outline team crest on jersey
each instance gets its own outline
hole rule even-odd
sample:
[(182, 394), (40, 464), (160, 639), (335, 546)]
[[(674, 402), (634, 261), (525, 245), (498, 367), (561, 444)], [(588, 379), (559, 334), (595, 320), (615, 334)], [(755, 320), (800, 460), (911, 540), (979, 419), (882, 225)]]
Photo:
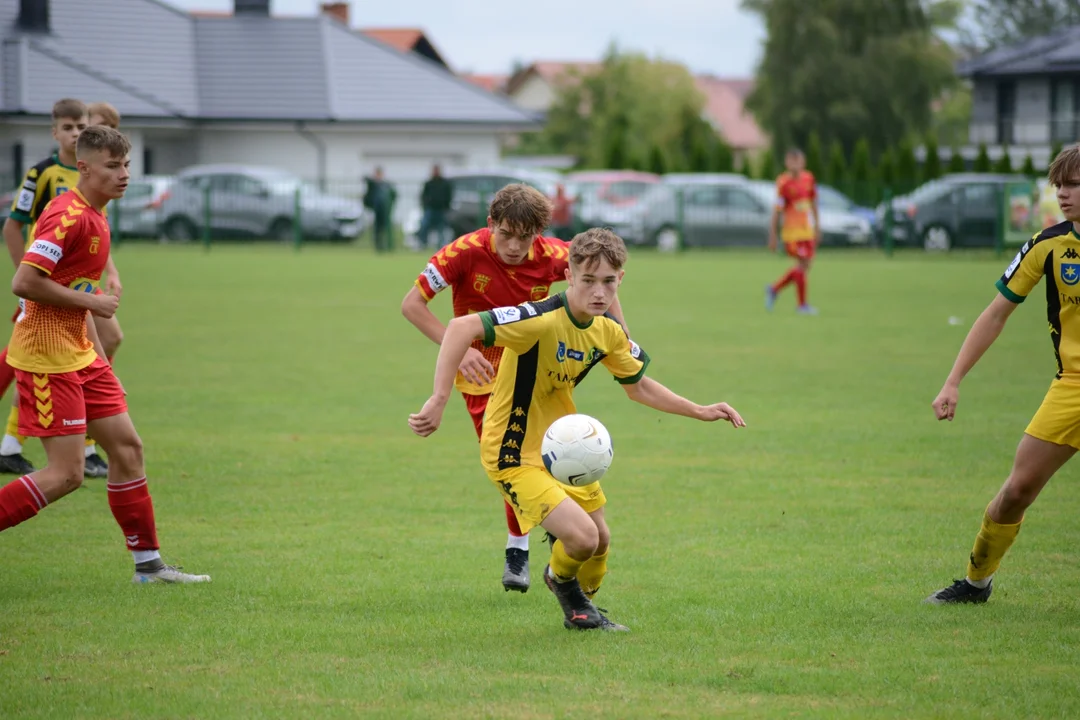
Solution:
[(98, 254), (100, 242), (100, 236), (92, 236), (91, 239), (90, 245), (88, 250), (90, 254), (94, 255)]
[(478, 293), (483, 294), (485, 291), (487, 286), (490, 281), (490, 277), (482, 274), (474, 275), (473, 289)]
[(556, 360), (561, 363), (565, 361), (567, 350), (565, 342), (559, 340), (556, 355)]
[(530, 299), (534, 301), (538, 301), (547, 297), (549, 290), (549, 286), (544, 285), (540, 285), (532, 288), (530, 292)]
[(1065, 284), (1070, 286), (1075, 285), (1080, 281), (1080, 263), (1062, 263), (1060, 267), (1060, 277)]

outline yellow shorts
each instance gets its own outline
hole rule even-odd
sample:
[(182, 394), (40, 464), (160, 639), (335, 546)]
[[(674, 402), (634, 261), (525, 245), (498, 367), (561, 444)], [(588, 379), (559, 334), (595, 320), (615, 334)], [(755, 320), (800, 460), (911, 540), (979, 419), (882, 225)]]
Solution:
[(522, 466), (498, 471), (488, 471), (488, 476), (499, 489), (514, 511), (522, 532), (527, 533), (534, 527), (539, 526), (553, 509), (569, 497), (588, 513), (594, 512), (606, 504), (606, 497), (598, 482), (580, 487), (567, 486), (558, 482), (544, 469), (533, 466)]
[(1057, 444), (1069, 446), (1080, 449), (1080, 383), (1062, 381), (1058, 379), (1053, 382), (1040, 407), (1024, 432), (1038, 439)]

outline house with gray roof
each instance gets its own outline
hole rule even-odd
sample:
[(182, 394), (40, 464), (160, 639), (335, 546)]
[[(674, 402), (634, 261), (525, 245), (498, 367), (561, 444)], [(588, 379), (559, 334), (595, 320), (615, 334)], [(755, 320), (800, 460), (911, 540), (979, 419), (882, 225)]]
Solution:
[(1030, 152), (1037, 165), (1044, 166), (1053, 145), (1075, 143), (1080, 137), (1080, 26), (1063, 27), (1048, 35), (1033, 38), (1013, 46), (999, 48), (962, 62), (957, 73), (971, 81), (973, 90), (972, 114), (969, 138), (973, 145), (1003, 146), (1009, 148), (1011, 157), (1016, 158)]
[(122, 128), (133, 141), (132, 163), (135, 174), (170, 174), (192, 164), (219, 162), (271, 165), (316, 181), (355, 182), (380, 164), (392, 181), (409, 182), (425, 179), (434, 161), (452, 169), (494, 165), (498, 161), (502, 137), (540, 127), (535, 117), (501, 96), (489, 93), (415, 53), (405, 53), (352, 30), (328, 13), (310, 17), (272, 17), (268, 0), (234, 0), (233, 13), (219, 17), (189, 14), (161, 0), (5, 0), (0, 5), (0, 176), (11, 187), (21, 171), (49, 153), (53, 146), (49, 130), (51, 105), (62, 96), (113, 103), (123, 115)]

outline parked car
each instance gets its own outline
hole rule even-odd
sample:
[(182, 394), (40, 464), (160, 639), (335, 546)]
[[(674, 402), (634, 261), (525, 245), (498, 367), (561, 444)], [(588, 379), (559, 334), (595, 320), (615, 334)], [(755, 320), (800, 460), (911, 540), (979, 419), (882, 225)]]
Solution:
[(651, 173), (617, 170), (597, 170), (571, 173), (565, 176), (566, 193), (575, 199), (574, 216), (577, 223), (587, 226), (605, 226), (618, 227), (627, 216), (626, 209), (636, 204), (652, 186), (661, 182), (660, 176)]
[(199, 238), (207, 209), (205, 200), (209, 197), (209, 225), (215, 237), (259, 237), (285, 241), (293, 238), (293, 224), (299, 204), (300, 226), (304, 237), (346, 241), (354, 240), (363, 232), (366, 217), (362, 204), (357, 200), (327, 193), (291, 174), (277, 169), (243, 165), (205, 165), (190, 167), (180, 172), (162, 205), (161, 212), (163, 233), (171, 241), (189, 241)]
[(840, 191), (828, 185), (820, 184), (817, 187), (818, 191), (819, 209), (827, 209), (843, 211), (864, 219), (870, 224), (872, 232), (875, 236), (879, 227), (879, 221), (875, 208), (861, 206)]
[(130, 179), (125, 196), (110, 203), (108, 210), (114, 236), (121, 237), (156, 238), (161, 235), (163, 224), (162, 207), (175, 178), (171, 176), (150, 175)]
[[(874, 235), (871, 223), (868, 219), (853, 212), (854, 203), (837, 191), (827, 186), (818, 186), (819, 203), (818, 208), (822, 237), (821, 246), (847, 246), (868, 244)], [(753, 187), (761, 200), (771, 206), (775, 204), (776, 196), (776, 187), (774, 183), (763, 181), (748, 181)]]
[[(891, 202), (893, 240), (898, 245), (921, 246), (928, 251), (946, 251), (954, 247), (992, 247), (996, 242), (1004, 198), (1004, 188), (1007, 183), (1027, 181), (1025, 176), (1006, 174), (959, 173), (927, 182), (909, 194), (894, 197)], [(887, 207), (882, 203), (876, 210), (883, 223)]]
[(524, 183), (536, 188), (550, 197), (555, 195), (556, 186), (563, 179), (556, 173), (509, 168), (488, 169), (452, 172), (445, 173), (453, 187), (453, 197), (448, 221), (456, 237), (477, 229), (485, 224), (488, 208), (495, 193), (507, 184)]

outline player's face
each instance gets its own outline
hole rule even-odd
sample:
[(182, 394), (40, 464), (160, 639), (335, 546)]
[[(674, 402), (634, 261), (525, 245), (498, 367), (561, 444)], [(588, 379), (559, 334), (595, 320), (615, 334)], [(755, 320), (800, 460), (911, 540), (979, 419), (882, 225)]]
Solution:
[(54, 139), (65, 153), (75, 154), (76, 149), (76, 145), (79, 134), (88, 126), (88, 119), (85, 115), (79, 118), (60, 118), (54, 123), (52, 133)]
[(1066, 178), (1056, 189), (1056, 197), (1063, 216), (1068, 220), (1072, 222), (1080, 221), (1080, 177), (1075, 178)]
[(129, 169), (130, 161), (127, 155), (120, 157), (114, 156), (105, 149), (88, 154), (87, 158), (78, 160), (78, 167), (81, 177), (85, 182), (88, 190), (107, 198), (114, 199), (122, 197), (127, 188), (130, 175)]
[(525, 234), (510, 228), (504, 223), (496, 224), (489, 216), (488, 223), (494, 242), (497, 255), (507, 265), (518, 265), (526, 260), (530, 248), (534, 240), (534, 236)]
[(571, 265), (566, 271), (566, 277), (569, 285), (568, 292), (572, 294), (577, 307), (593, 316), (599, 316), (607, 312), (616, 297), (617, 291), (624, 275), (624, 271), (614, 269), (602, 255), (594, 265)]
[(785, 157), (785, 166), (788, 171), (792, 173), (797, 173), (802, 171), (805, 166), (805, 157), (800, 153), (788, 153)]

